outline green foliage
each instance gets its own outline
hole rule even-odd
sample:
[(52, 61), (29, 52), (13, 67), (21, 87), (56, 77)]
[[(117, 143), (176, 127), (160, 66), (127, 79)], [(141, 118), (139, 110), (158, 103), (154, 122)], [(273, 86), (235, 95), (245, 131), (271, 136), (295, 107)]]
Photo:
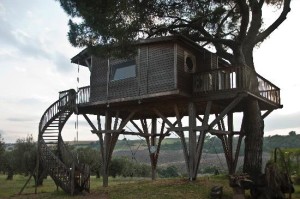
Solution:
[(216, 166), (207, 166), (209, 167), (205, 167), (202, 171), (201, 173), (208, 174), (213, 174), (218, 175), (220, 170), (221, 169)]
[(172, 143), (166, 143), (161, 145), (161, 150), (180, 150), (182, 149), (181, 142), (179, 139), (178, 141), (176, 141)]
[(289, 134), (289, 136), (296, 136), (296, 132), (294, 131), (290, 131)]
[(300, 134), (296, 135), (298, 134), (291, 133), (293, 134), (285, 135), (277, 135), (266, 137), (264, 139), (264, 145), (263, 150), (267, 152), (271, 152), (276, 148), (300, 148)]
[(5, 143), (3, 138), (2, 137), (1, 132), (0, 134), (0, 172), (4, 170), (4, 164), (2, 163), (6, 162), (4, 160), (5, 147)]
[(110, 176), (114, 177), (114, 178), (118, 176), (129, 177), (149, 177), (150, 175), (150, 166), (145, 164), (141, 164), (134, 161), (132, 161), (125, 157), (119, 157), (121, 158), (116, 158), (112, 159), (109, 169), (109, 172)]
[(1, 132), (0, 134), (0, 157), (1, 159), (1, 155), (4, 153), (5, 149), (5, 145), (4, 138), (2, 138)]
[(245, 54), (249, 49), (252, 53), (254, 46), (261, 42), (266, 38), (284, 21), (289, 9), (290, 0), (286, 0), (281, 18), (270, 28), (261, 26), (263, 25), (262, 10), (263, 6), (274, 6), (282, 5), (282, 0), (255, 1), (238, 1), (226, 0), (180, 1), (158, 0), (160, 1), (134, 0), (126, 0), (122, 1), (114, 0), (109, 1), (105, 0), (57, 0), (68, 15), (72, 18), (69, 22), (69, 31), (68, 36), (70, 43), (74, 46), (85, 47), (89, 47), (101, 45), (100, 51), (102, 55), (113, 54), (122, 55), (127, 54), (132, 54), (132, 43), (139, 38), (157, 37), (167, 35), (182, 35), (196, 42), (204, 44), (210, 44), (215, 47), (219, 56), (232, 62), (235, 55), (240, 54), (236, 50), (238, 46), (245, 45)]
[(170, 166), (164, 169), (159, 169), (158, 172), (159, 177), (164, 178), (170, 178), (177, 177), (179, 176), (178, 169), (174, 166)]
[(16, 171), (18, 167), (16, 163), (16, 158), (13, 151), (7, 151), (2, 155), (1, 162), (1, 170), (2, 172), (7, 174), (7, 180), (12, 180), (13, 178), (13, 176)]
[(17, 139), (15, 146), (14, 144), (14, 149), (11, 151), (5, 151), (1, 157), (0, 171), (1, 171), (5, 172), (8, 176), (7, 177), (8, 179), (12, 179), (14, 174), (16, 173), (28, 175), (32, 173), (33, 173), (35, 167), (36, 161), (36, 145), (33, 139), (32, 135), (29, 135), (25, 138), (23, 138)]
[[(79, 147), (81, 148), (77, 148), (76, 153), (74, 154), (78, 159), (79, 162), (84, 164), (88, 164), (92, 173), (92, 175), (99, 175), (100, 173), (102, 163), (101, 160), (100, 155), (100, 151), (90, 147)], [(73, 150), (75, 150), (74, 148)]]
[(27, 175), (33, 173), (35, 168), (36, 162), (37, 153), (36, 155), (37, 148), (36, 147), (36, 143), (35, 143), (32, 135), (27, 135), (27, 137), (25, 138), (21, 138), (16, 141), (15, 147), (13, 151), (13, 154), (15, 158), (15, 164), (18, 165), (17, 168), (17, 173)]

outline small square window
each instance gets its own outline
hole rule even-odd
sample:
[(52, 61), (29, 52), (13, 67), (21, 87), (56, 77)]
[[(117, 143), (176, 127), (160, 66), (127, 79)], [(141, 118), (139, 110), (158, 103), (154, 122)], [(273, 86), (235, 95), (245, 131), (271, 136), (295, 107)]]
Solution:
[(136, 77), (136, 65), (134, 60), (130, 61), (129, 61), (114, 65), (111, 66), (111, 81), (120, 80), (129, 78)]

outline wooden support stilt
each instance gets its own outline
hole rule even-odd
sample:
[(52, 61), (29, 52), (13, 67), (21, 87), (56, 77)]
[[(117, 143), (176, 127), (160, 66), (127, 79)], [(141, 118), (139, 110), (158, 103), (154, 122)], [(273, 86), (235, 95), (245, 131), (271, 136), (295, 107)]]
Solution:
[[(219, 120), (217, 124), (218, 128), (218, 130), (210, 130), (211, 133), (215, 135), (221, 140), (226, 160), (226, 162), (229, 174), (231, 175), (235, 173), (239, 155), (240, 149), (241, 144), (243, 136), (242, 130), (237, 132), (238, 131), (234, 131), (233, 120), (233, 113), (228, 111), (227, 116), (227, 130), (223, 118)], [(239, 135), (238, 141), (234, 154), (233, 143), (233, 137), (236, 133), (237, 134)], [(220, 118), (218, 114), (216, 114), (216, 118)]]
[(195, 103), (191, 102), (190, 102), (188, 106), (189, 118), (189, 158), (189, 168), (190, 172), (189, 175), (189, 179), (190, 181), (194, 181), (196, 178), (197, 171), (194, 171), (197, 169), (196, 166), (197, 165), (196, 160), (196, 139), (196, 133), (194, 129), (196, 126), (196, 108)]
[[(106, 133), (104, 136), (104, 145), (103, 150), (104, 148), (103, 168), (103, 187), (107, 187), (108, 185), (108, 175), (109, 157), (109, 151), (111, 143), (111, 135), (110, 133)], [(112, 117), (110, 115), (108, 111), (106, 111), (105, 114), (105, 130), (111, 130), (111, 121)]]
[(102, 129), (100, 115), (97, 115), (98, 130), (88, 117), (87, 115), (83, 114), (84, 117), (89, 124), (92, 129), (92, 132), (97, 134), (100, 144), (100, 151), (101, 159), (103, 164), (102, 166), (103, 186), (106, 187), (108, 186), (108, 167), (110, 163), (113, 151), (115, 146), (118, 139), (119, 134), (123, 132), (123, 130), (122, 130), (134, 115), (136, 112), (136, 110), (134, 110), (123, 120), (121, 122), (118, 128), (119, 121), (119, 117), (120, 113), (118, 110), (115, 115), (114, 122), (113, 122), (112, 117), (112, 113), (108, 111), (105, 112), (105, 122), (104, 129)]
[[(151, 136), (150, 139), (150, 156), (152, 172), (152, 180), (156, 180), (156, 173), (157, 161), (157, 157), (159, 157), (155, 155), (157, 155), (156, 136)], [(156, 118), (152, 118), (152, 123), (151, 134), (157, 134), (157, 120)]]
[(262, 119), (265, 119), (273, 110), (272, 108), (271, 110), (267, 110), (262, 116)]
[(212, 129), (223, 117), (235, 107), (236, 107), (236, 105), (246, 96), (242, 95), (240, 95), (232, 101), (218, 116), (215, 120), (210, 123), (209, 128), (210, 129)]
[[(190, 159), (188, 151), (185, 137), (183, 131), (175, 131), (176, 133), (180, 138), (182, 146), (184, 156), (186, 165), (187, 172), (188, 176), (190, 172), (189, 161), (189, 157)], [(175, 104), (174, 109), (176, 115), (177, 123), (179, 128), (182, 128), (182, 124), (181, 120), (182, 116), (181, 118), (178, 108), (177, 104), (176, 106)]]

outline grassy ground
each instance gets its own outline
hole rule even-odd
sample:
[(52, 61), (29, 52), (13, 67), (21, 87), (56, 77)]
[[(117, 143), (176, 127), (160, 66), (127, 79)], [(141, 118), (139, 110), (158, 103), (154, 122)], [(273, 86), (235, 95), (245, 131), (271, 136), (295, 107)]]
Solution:
[[(38, 188), (38, 194), (34, 194), (35, 189), (33, 180), (32, 179), (21, 195), (17, 195), (25, 183), (28, 178), (23, 176), (18, 175), (14, 176), (14, 180), (10, 181), (6, 181), (4, 176), (0, 174), (0, 198), (16, 198), (20, 199), (29, 198), (39, 198), (43, 199), (50, 198), (72, 198), (76, 199), (86, 197), (84, 198), (121, 199), (129, 199), (150, 198), (157, 199), (161, 198), (165, 199), (182, 198), (194, 198), (205, 199), (209, 198), (210, 188), (216, 185), (223, 186), (224, 194), (223, 199), (227, 199), (232, 198), (232, 192), (228, 185), (228, 180), (224, 177), (204, 177), (200, 178), (195, 182), (190, 182), (185, 179), (178, 178), (174, 179), (160, 179), (154, 182), (148, 179), (140, 178), (122, 178), (110, 179), (109, 183), (109, 187), (105, 188), (101, 186), (101, 180), (94, 177), (91, 178), (91, 193), (85, 193), (85, 194), (73, 197), (66, 194), (60, 189), (57, 190), (55, 185), (51, 178), (46, 179), (43, 186)], [(300, 198), (300, 186), (296, 186), (297, 194), (293, 194), (293, 198)]]

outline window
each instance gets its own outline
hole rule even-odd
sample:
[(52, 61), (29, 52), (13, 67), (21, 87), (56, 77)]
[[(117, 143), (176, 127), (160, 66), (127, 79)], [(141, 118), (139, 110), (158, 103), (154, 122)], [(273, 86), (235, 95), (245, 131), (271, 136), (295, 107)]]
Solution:
[(135, 61), (129, 61), (114, 65), (111, 66), (111, 81), (120, 80), (129, 78), (134, 77), (136, 77), (136, 66)]

